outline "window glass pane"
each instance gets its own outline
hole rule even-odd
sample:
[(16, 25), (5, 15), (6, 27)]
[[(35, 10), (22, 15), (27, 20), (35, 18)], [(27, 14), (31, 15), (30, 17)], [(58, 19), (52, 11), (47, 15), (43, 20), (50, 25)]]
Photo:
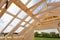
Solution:
[(6, 33), (11, 31), (15, 26), (16, 28), (16, 26), (20, 21), (20, 19), (19, 21), (16, 17), (11, 24), (4, 30), (4, 34), (6, 31)]
[(28, 22), (31, 18), (29, 15), (28, 17), (24, 20)]
[(23, 11), (17, 16), (22, 19), (28, 15)]
[(9, 12), (15, 15), (20, 11), (20, 8), (13, 3), (11, 5), (7, 10)]
[(28, 0), (19, 0), (24, 4), (26, 4)]
[(33, 11), (33, 14), (37, 14), (41, 9), (44, 5), (44, 3), (43, 3)]
[(29, 8), (39, 2), (41, 0), (31, 0), (31, 2), (26, 6)]
[(16, 33), (18, 33), (22, 31), (23, 29), (24, 31), (24, 27), (22, 27), (18, 28), (15, 32)]
[(5, 13), (0, 20), (0, 31), (10, 22), (13, 17)]

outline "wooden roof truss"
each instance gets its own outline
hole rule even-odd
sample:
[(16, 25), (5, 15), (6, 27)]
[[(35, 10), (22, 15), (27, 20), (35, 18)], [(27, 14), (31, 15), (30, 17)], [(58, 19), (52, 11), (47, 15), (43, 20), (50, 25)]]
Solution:
[[(13, 17), (9, 22), (3, 29), (0, 33), (0, 36), (2, 32), (3, 33), (6, 28), (9, 27), (10, 24), (16, 19), (20, 20), (19, 21), (19, 23), (8, 33), (5, 37), (6, 39), (4, 40), (7, 40), (7, 37), (10, 36), (15, 35), (13, 34), (18, 28), (23, 27), (25, 29), (23, 30), (22, 31), (18, 33), (18, 37), (19, 36), (23, 35), (24, 38), (28, 32), (35, 28), (35, 27), (44, 23), (47, 23), (51, 21), (60, 19), (60, 17), (49, 20), (43, 21), (40, 20), (43, 18), (45, 18), (43, 17), (49, 13), (58, 13), (58, 11), (53, 11), (60, 7), (60, 2), (51, 3), (47, 3), (47, 0), (42, 0), (37, 3), (29, 8), (27, 8), (27, 5), (33, 0), (27, 0), (29, 1), (25, 4), (19, 0), (8, 0), (8, 2), (7, 9), (6, 6), (6, 2), (7, 0), (1, 0), (0, 3), (0, 19), (5, 15), (3, 14), (7, 14)], [(12, 4), (14, 4), (20, 9), (16, 15), (12, 14), (11, 12), (7, 11)], [(22, 19), (17, 16), (22, 12), (22, 11), (26, 13), (27, 15)], [(35, 8), (37, 8), (42, 4), (44, 4), (40, 10), (35, 14), (33, 14), (33, 11), (37, 9)], [(31, 17), (29, 21), (24, 21), (28, 18)], [(22, 23), (25, 23), (23, 26)], [(34, 21), (31, 23), (29, 22)], [(26, 26), (29, 25), (29, 27)], [(5, 5), (5, 6), (4, 7), (4, 5)], [(59, 11), (59, 13), (60, 13), (60, 12)], [(25, 36), (24, 37), (24, 35), (25, 35)]]

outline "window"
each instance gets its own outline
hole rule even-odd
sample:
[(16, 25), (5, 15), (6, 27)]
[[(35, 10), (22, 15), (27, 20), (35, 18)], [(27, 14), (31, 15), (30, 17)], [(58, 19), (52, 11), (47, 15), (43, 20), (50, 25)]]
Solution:
[(11, 31), (15, 26), (16, 28), (16, 26), (20, 21), (20, 19), (19, 21), (16, 17), (11, 24), (4, 30), (4, 34), (6, 31), (6, 33)]
[(0, 20), (0, 31), (11, 21), (13, 17), (5, 13)]
[(7, 10), (9, 12), (13, 14), (14, 15), (16, 15), (20, 10), (20, 8), (13, 3), (11, 5)]
[(41, 10), (43, 6), (44, 8), (44, 3), (41, 3), (33, 12), (33, 14), (37, 14), (40, 10), (43, 11)]
[(24, 20), (28, 22), (31, 18), (29, 15), (28, 17)]
[(31, 1), (27, 6), (29, 9), (31, 7), (40, 1), (41, 0), (31, 0)]
[(24, 31), (24, 27), (22, 27), (18, 28), (15, 32), (16, 33), (18, 33), (22, 31), (23, 29)]
[(22, 19), (28, 15), (23, 11), (17, 16)]

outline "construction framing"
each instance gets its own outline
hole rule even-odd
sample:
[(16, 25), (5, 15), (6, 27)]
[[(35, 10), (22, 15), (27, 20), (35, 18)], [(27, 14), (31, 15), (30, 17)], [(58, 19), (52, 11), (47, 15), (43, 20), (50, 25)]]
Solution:
[[(13, 18), (10, 20), (10, 22), (5, 26), (5, 28), (3, 28), (3, 30), (0, 33), (1, 36), (2, 36), (2, 38), (0, 38), (0, 40), (34, 40), (34, 30), (45, 30), (45, 29), (58, 29), (59, 32), (60, 32), (60, 26), (59, 26), (60, 25), (59, 22), (60, 22), (60, 2), (55, 2), (55, 3), (47, 3), (47, 0), (42, 0), (37, 3), (31, 7), (33, 7), (27, 8), (27, 5), (33, 0), (28, 0), (28, 2), (26, 4), (23, 4), (20, 0), (0, 0), (0, 20), (3, 16), (5, 13), (13, 17)], [(17, 24), (6, 36), (2, 36), (2, 34), (1, 33), (3, 33), (5, 29), (14, 21), (15, 18), (17, 18), (17, 19), (22, 21)], [(7, 11), (13, 2), (16, 6), (19, 7), (21, 10), (19, 10), (19, 12), (16, 15), (14, 15), (11, 12)], [(33, 12), (36, 8), (39, 7), (41, 4), (44, 3), (44, 6), (36, 14), (33, 14)], [(24, 17), (22, 20), (21, 18), (17, 17), (22, 11), (25, 12), (28, 15)], [(19, 28), (20, 28), (21, 26), (24, 27), (24, 30), (23, 30), (16, 35), (14, 35), (14, 32)], [(29, 21), (25, 21), (26, 18), (28, 18), (30, 15), (31, 19)], [(8, 1), (8, 4), (6, 9), (6, 1)], [(25, 25), (21, 25), (21, 23), (25, 22)], [(26, 27), (27, 24), (29, 24), (29, 27)], [(34, 21), (32, 23), (29, 23), (30, 21)], [(51, 8), (48, 7), (51, 6)], [(37, 17), (37, 16), (39, 16)], [(5, 6), (4, 5), (5, 5)], [(4, 6), (4, 7), (3, 7)]]

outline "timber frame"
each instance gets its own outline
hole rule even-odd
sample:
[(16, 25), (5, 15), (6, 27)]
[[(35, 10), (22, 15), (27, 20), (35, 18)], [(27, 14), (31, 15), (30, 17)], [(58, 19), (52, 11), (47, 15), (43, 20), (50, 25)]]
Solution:
[[(0, 40), (34, 40), (34, 30), (45, 30), (45, 29), (58, 29), (59, 32), (60, 32), (59, 22), (60, 22), (60, 2), (55, 2), (55, 3), (47, 3), (47, 0), (42, 0), (31, 7), (29, 8), (26, 7), (32, 0), (28, 0), (28, 2), (26, 4), (24, 4), (20, 0), (10, 0), (8, 2), (7, 8), (5, 7), (6, 5), (5, 5), (7, 0), (0, 0), (0, 20), (3, 17), (4, 14), (8, 14), (8, 15), (11, 15), (13, 17), (12, 20), (5, 27), (5, 28), (3, 28), (3, 30), (0, 32), (0, 34), (2, 36), (2, 38), (0, 38)], [(2, 36), (2, 34), (1, 33), (3, 33), (5, 29), (14, 21), (15, 18), (16, 18), (22, 21), (17, 24), (6, 36)], [(16, 15), (14, 15), (8, 11), (7, 11), (13, 2), (16, 6), (19, 7), (21, 10), (19, 10), (19, 12)], [(44, 6), (36, 14), (33, 14), (33, 11), (43, 3), (44, 3)], [(27, 14), (27, 16), (25, 16), (22, 20), (21, 18), (17, 17), (22, 11), (25, 12)], [(24, 30), (21, 31), (21, 32), (19, 32), (17, 35), (12, 34), (20, 27), (21, 27), (21, 26), (24, 27)], [(24, 20), (30, 16), (31, 18), (28, 22)], [(25, 25), (21, 25), (21, 23), (25, 22), (26, 23)], [(29, 27), (26, 27), (27, 24), (29, 24)], [(29, 23), (30, 21), (33, 21), (33, 23)], [(51, 6), (51, 8), (48, 7)], [(39, 16), (37, 17), (37, 16)], [(4, 6), (5, 5), (5, 6)], [(4, 7), (3, 6), (4, 6)]]

